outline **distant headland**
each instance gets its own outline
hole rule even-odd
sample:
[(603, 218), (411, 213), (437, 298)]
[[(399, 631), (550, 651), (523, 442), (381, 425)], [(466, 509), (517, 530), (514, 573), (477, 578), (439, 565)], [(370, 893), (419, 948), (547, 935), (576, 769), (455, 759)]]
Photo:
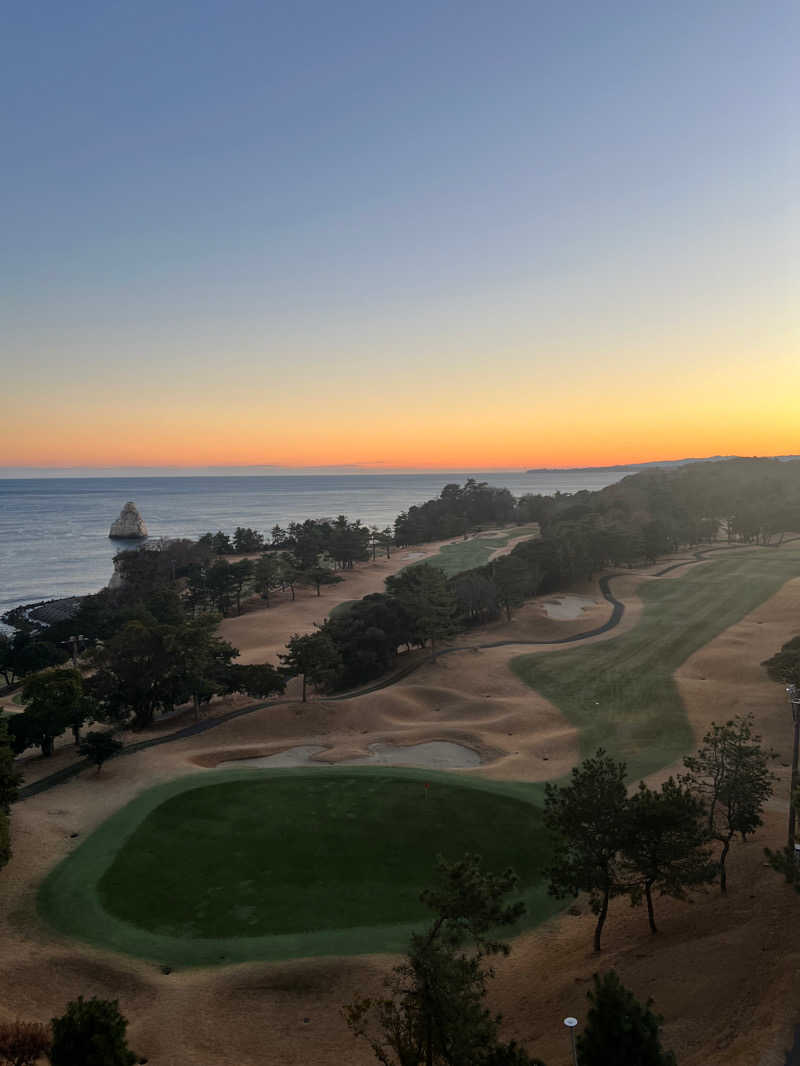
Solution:
[(800, 459), (800, 455), (795, 454), (773, 456), (749, 457), (730, 455), (717, 455), (698, 458), (686, 458), (675, 460), (661, 460), (602, 466), (571, 467), (555, 468), (529, 468), (524, 472), (529, 474), (548, 473), (623, 472), (628, 471), (632, 473), (656, 467), (669, 468), (677, 467), (696, 463), (745, 458), (762, 458), (783, 461), (788, 461)]

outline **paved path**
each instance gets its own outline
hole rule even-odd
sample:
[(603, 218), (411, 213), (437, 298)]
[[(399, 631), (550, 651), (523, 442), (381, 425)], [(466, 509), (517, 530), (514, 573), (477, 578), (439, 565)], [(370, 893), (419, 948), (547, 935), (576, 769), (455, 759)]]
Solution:
[[(575, 635), (544, 641), (509, 639), (474, 645), (453, 646), (442, 649), (436, 657), (472, 650), (481, 650), (509, 646), (554, 646), (575, 643), (606, 633), (618, 626), (624, 614), (625, 605), (611, 593), (610, 582), (618, 575), (611, 574), (600, 579), (599, 584), (602, 594), (612, 607), (611, 615), (602, 625)], [(296, 700), (282, 699), (259, 702), (212, 718), (203, 719), (172, 733), (126, 745), (116, 758), (134, 754), (143, 750), (202, 734), (238, 717), (269, 707), (296, 702)], [(319, 702), (335, 702), (373, 693), (394, 685), (428, 664), (431, 660), (422, 659), (371, 685), (334, 696), (322, 697)], [(89, 760), (80, 760), (18, 790), (20, 800), (36, 795), (72, 778), (90, 766)], [(711, 548), (694, 552), (695, 558), (670, 565), (652, 576), (660, 577), (680, 567), (703, 561), (710, 554), (716, 552), (752, 550), (764, 547), (755, 545), (749, 548), (733, 547)], [(800, 539), (796, 537), (781, 543), (786, 544)], [(795, 1065), (800, 1066), (800, 1052)], [(778, 548), (781, 544), (766, 546)]]
[[(521, 640), (502, 640), (484, 644), (447, 647), (438, 653), (437, 657), (475, 649), (486, 649), (507, 646), (536, 646), (557, 645), (577, 642), (606, 632), (618, 626), (624, 612), (624, 604), (614, 596), (610, 589), (610, 582), (614, 574), (599, 579), (600, 588), (604, 597), (612, 606), (611, 614), (605, 623), (593, 629), (571, 636), (545, 641)], [(131, 755), (143, 750), (202, 734), (234, 719), (265, 708), (296, 702), (296, 700), (282, 699), (259, 702), (212, 718), (204, 719), (166, 735), (128, 744), (115, 758)], [(91, 765), (88, 760), (79, 760), (20, 789), (18, 798), (22, 800), (43, 792), (78, 775)], [(318, 702), (334, 702), (358, 697), (390, 687), (428, 664), (429, 659), (421, 659), (372, 685), (335, 696), (324, 697)]]

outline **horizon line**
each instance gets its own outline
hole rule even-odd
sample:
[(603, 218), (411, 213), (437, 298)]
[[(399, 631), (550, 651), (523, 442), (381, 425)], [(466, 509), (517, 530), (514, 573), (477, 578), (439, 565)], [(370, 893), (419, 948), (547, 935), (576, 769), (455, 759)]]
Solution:
[[(633, 469), (644, 466), (710, 461), (744, 457), (739, 455), (718, 455), (713, 456), (645, 459), (614, 463), (591, 465), (525, 467), (521, 466), (497, 466), (485, 467), (460, 465), (450, 466), (391, 466), (380, 462), (297, 466), (274, 464), (227, 464), (184, 466), (171, 464), (157, 465), (134, 465), (6, 466), (0, 467), (0, 480), (14, 480), (36, 478), (73, 477), (87, 479), (95, 477), (125, 477), (216, 476), (225, 477), (314, 475), (327, 474), (371, 474), (504, 473), (522, 475), (528, 473), (560, 473)], [(799, 456), (790, 454), (774, 456), (748, 456), (748, 458), (792, 459)]]

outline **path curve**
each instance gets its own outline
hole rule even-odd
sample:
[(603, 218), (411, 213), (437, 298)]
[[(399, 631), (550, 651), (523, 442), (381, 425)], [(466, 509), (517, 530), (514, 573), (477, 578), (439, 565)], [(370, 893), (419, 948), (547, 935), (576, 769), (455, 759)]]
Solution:
[[(611, 593), (610, 581), (624, 574), (610, 574), (599, 579), (599, 586), (603, 596), (612, 606), (611, 615), (602, 625), (580, 633), (551, 640), (508, 639), (480, 644), (448, 647), (438, 653), (437, 657), (472, 650), (485, 650), (508, 646), (557, 646), (579, 642), (609, 632), (618, 626), (624, 614), (625, 605)], [(267, 708), (297, 702), (286, 698), (278, 700), (270, 700), (246, 706), (216, 717), (199, 721), (169, 734), (127, 745), (115, 758), (123, 757), (144, 750), (202, 734), (236, 718)], [(385, 689), (397, 683), (428, 664), (431, 660), (425, 659), (416, 662), (371, 685), (334, 696), (321, 697), (317, 702), (335, 702), (355, 698)], [(19, 789), (18, 799), (23, 800), (45, 791), (78, 775), (91, 765), (88, 760), (81, 760)], [(704, 549), (694, 552), (695, 558), (671, 565), (651, 576), (660, 577), (678, 568), (704, 561), (706, 556), (717, 552), (758, 550), (767, 547), (778, 549), (781, 545), (796, 542), (800, 537), (795, 537), (775, 545), (754, 545), (747, 547), (725, 547)]]
[[(578, 642), (607, 632), (618, 626), (624, 614), (625, 606), (610, 590), (610, 582), (615, 575), (606, 575), (598, 581), (603, 597), (613, 606), (611, 614), (605, 623), (586, 632), (551, 640), (537, 641), (520, 639), (489, 642), (484, 644), (448, 647), (439, 652), (437, 657), (475, 649), (480, 650), (506, 646), (550, 646)], [(163, 736), (128, 744), (114, 759), (154, 747), (199, 735), (237, 718), (266, 708), (297, 702), (286, 698), (252, 704), (213, 718), (202, 720)], [(19, 789), (18, 799), (23, 800), (41, 793), (78, 775), (91, 765), (88, 760), (80, 760)], [(336, 702), (369, 694), (390, 687), (429, 663), (428, 658), (416, 662), (369, 686), (337, 695), (320, 698), (318, 702)]]

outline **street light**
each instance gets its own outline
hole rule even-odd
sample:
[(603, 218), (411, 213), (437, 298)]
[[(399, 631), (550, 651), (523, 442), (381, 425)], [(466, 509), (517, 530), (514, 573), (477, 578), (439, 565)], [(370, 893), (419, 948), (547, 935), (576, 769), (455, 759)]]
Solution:
[(578, 1021), (575, 1017), (569, 1016), (564, 1019), (564, 1025), (569, 1029), (571, 1040), (573, 1066), (578, 1066), (575, 1035), (575, 1029), (578, 1025)]
[[(798, 783), (798, 756), (800, 748), (800, 687), (794, 684), (786, 686), (787, 697), (792, 709), (793, 731), (793, 744), (789, 806), (787, 857), (793, 860), (795, 855), (795, 825), (796, 815), (794, 801)], [(787, 869), (787, 881), (791, 879), (791, 872)]]

